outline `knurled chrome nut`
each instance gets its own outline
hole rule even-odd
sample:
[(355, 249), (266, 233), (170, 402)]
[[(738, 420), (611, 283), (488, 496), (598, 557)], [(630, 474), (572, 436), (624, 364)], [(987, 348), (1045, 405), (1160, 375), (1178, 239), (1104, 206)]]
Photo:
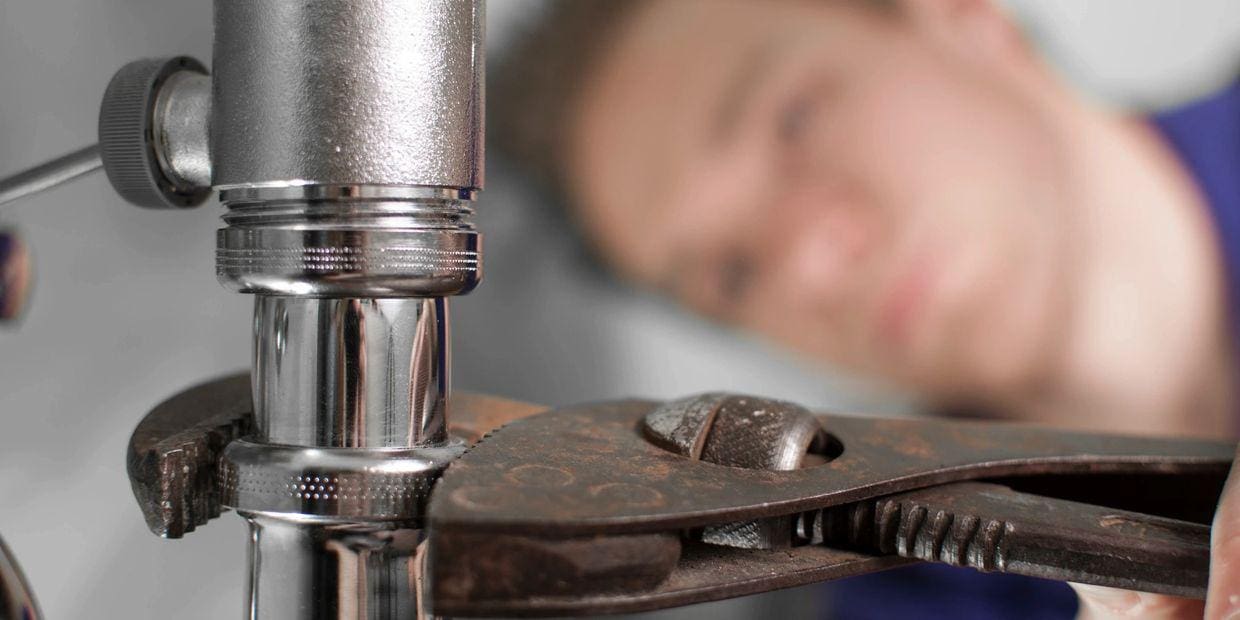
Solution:
[(473, 191), (449, 188), (357, 185), (308, 185), (304, 186), (224, 188), (220, 200), (228, 208), (222, 219), (226, 226), (217, 233), (216, 276), (225, 287), (244, 293), (286, 296), (339, 297), (444, 297), (468, 293), (482, 278), (482, 238), (473, 226)]
[(350, 297), (445, 297), (467, 293), (477, 286), (482, 276), (481, 238), (475, 231), (304, 230), (249, 228), (226, 228), (218, 231), (216, 262), (218, 279), (224, 286), (242, 293)]
[(139, 60), (125, 65), (114, 75), (107, 88), (101, 104), (98, 126), (101, 159), (107, 176), (113, 187), (126, 201), (141, 207), (159, 209), (195, 207), (206, 201), (211, 195), (211, 187), (191, 185), (179, 180), (161, 167), (158, 142), (160, 129), (157, 119), (156, 108), (161, 92), (174, 76), (185, 72), (207, 76), (207, 70), (201, 63), (187, 56)]
[(282, 513), (333, 521), (417, 521), (423, 518), (432, 487), (445, 468), (465, 451), (465, 442), (454, 438), (447, 446), (405, 449), (317, 448), (264, 444), (242, 439), (232, 442), (223, 453), (220, 469), (220, 486), (223, 505), (242, 512)]

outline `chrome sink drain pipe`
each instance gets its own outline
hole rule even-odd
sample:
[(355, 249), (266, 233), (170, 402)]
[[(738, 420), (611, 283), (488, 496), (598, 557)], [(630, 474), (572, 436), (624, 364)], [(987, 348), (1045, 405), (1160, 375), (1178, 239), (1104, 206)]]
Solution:
[[(217, 514), (221, 505), (234, 509), (250, 523), (248, 615), (253, 618), (406, 618), (420, 613), (416, 554), (430, 489), (441, 472), (464, 448), (447, 435), (450, 354), (448, 298), (471, 291), (481, 279), (481, 240), (472, 222), (472, 203), (483, 182), (484, 0), (215, 0), (212, 67), (185, 56), (134, 61), (113, 76), (100, 107), (98, 144), (0, 181), (0, 203), (29, 195), (102, 167), (119, 195), (137, 206), (160, 209), (190, 209), (217, 193), (225, 211), (217, 237), (216, 274), (225, 287), (255, 296), (252, 434), (232, 441), (233, 434), (251, 430), (248, 416), (230, 417), (223, 427), (186, 438), (166, 485), (134, 487), (141, 501), (158, 496), (152, 530), (176, 538)], [(206, 412), (173, 412), (192, 435)], [(131, 474), (159, 465), (139, 455), (129, 462)]]
[(483, 7), (481, 0), (267, 2), (216, 0), (211, 139), (212, 182), (226, 210), (217, 245), (217, 274), (226, 287), (255, 295), (253, 380), (256, 434), (228, 446), (221, 463), (223, 501), (247, 519), (250, 529), (248, 612), (252, 618), (408, 618), (418, 613), (416, 555), (425, 504), (435, 478), (464, 448), (447, 437), (449, 350), (448, 297), (470, 291), (481, 279), (481, 242), (472, 222), (472, 200), (482, 185)]

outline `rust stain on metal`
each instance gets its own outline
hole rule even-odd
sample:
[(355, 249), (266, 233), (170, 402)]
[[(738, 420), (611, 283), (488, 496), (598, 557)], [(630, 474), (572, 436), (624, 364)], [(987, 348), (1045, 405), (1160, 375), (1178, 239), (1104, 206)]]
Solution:
[[(584, 579), (576, 569), (563, 570), (553, 562), (549, 571), (535, 571), (538, 586), (553, 579), (566, 578), (558, 593), (545, 587), (520, 589), (511, 575), (528, 573), (531, 564), (512, 565), (503, 561), (525, 555), (523, 550), (470, 547), (454, 556), (455, 543), (439, 547), (432, 555), (437, 577), (432, 583), (435, 613), (450, 616), (505, 616), (546, 617), (633, 613), (725, 599), (905, 566), (912, 561), (897, 557), (882, 557), (812, 545), (784, 551), (756, 551), (724, 548), (698, 543), (684, 543), (673, 566), (666, 565), (671, 546), (655, 553), (649, 568), (640, 573), (644, 582), (624, 584), (624, 589), (617, 589), (615, 581)], [(457, 564), (468, 553), (492, 552), (498, 563), (488, 563), (482, 573), (471, 563)], [(590, 546), (572, 550), (584, 558), (596, 553)], [(510, 589), (495, 591), (490, 583), (502, 583)], [(443, 543), (432, 538), (432, 545)]]
[(465, 508), (472, 510), (491, 510), (501, 508), (515, 500), (517, 492), (510, 486), (490, 485), (488, 486), (474, 486), (455, 489), (451, 491), (451, 497), (454, 502)]
[[(1149, 515), (1125, 516), (1145, 525), (1140, 531), (1114, 532), (1127, 526), (1064, 502), (1004, 490), (968, 489), (953, 493), (951, 482), (1011, 476), (1123, 474), (1134, 480), (1174, 474), (1208, 491), (1180, 498), (1180, 503), (1210, 503), (1208, 489), (1218, 490), (1234, 456), (1234, 446), (1218, 442), (1101, 436), (1010, 425), (918, 420), (887, 420), (826, 415), (817, 418), (843, 446), (835, 459), (815, 467), (789, 471), (760, 471), (696, 461), (656, 446), (643, 435), (642, 419), (659, 405), (642, 401), (626, 401), (555, 411), (511, 423), (448, 468), (430, 508), (431, 541), (443, 563), (434, 585), (437, 612), (452, 615), (557, 615), (630, 612), (718, 599), (898, 566), (908, 560), (811, 544), (782, 551), (727, 549), (687, 542), (677, 561), (669, 565), (670, 548), (652, 536), (773, 517), (800, 519), (796, 535), (820, 542), (838, 539), (839, 527), (872, 523), (875, 530), (852, 529), (856, 542), (868, 531), (894, 533), (875, 539), (880, 552), (994, 569), (1021, 570), (1022, 562), (1064, 571), (1066, 553), (1108, 553), (1140, 547), (1148, 563), (1130, 563), (1119, 576), (1101, 572), (1076, 574), (1074, 578), (1122, 586), (1153, 584), (1189, 595), (1197, 588), (1200, 532), (1177, 521), (1158, 534)], [(1172, 583), (1160, 562), (1181, 562), (1183, 582)], [(624, 583), (604, 574), (621, 566), (641, 579)], [(530, 484), (551, 470), (569, 473), (571, 478), (550, 474), (561, 485)], [(566, 557), (566, 551), (602, 560), (596, 567)], [(851, 517), (828, 522), (826, 515), (839, 510), (861, 511)], [(1058, 555), (1038, 558), (1048, 542)], [(488, 541), (490, 553), (478, 553), (478, 540)]]
[[(1071, 474), (1097, 472), (1124, 473), (1134, 476), (1175, 473), (1226, 476), (1235, 448), (1222, 442), (1099, 436), (1035, 428), (919, 420), (880, 420), (829, 415), (818, 417), (844, 445), (841, 457), (818, 467), (782, 472), (747, 470), (690, 460), (654, 446), (641, 435), (640, 420), (657, 405), (641, 400), (588, 406), (588, 416), (577, 409), (567, 409), (516, 421), (481, 443), (446, 472), (439, 489), (447, 493), (464, 486), (511, 486), (503, 476), (515, 466), (538, 465), (570, 471), (575, 479), (550, 495), (530, 494), (496, 510), (469, 510), (452, 502), (431, 504), (430, 522), (442, 529), (498, 527), (506, 531), (535, 533), (621, 533), (665, 531), (720, 523), (722, 515), (741, 520), (796, 513), (946, 482), (1013, 475)], [(593, 487), (616, 482), (659, 490), (665, 501), (655, 507), (623, 501), (602, 501), (588, 492)], [(898, 447), (898, 438), (920, 437), (936, 454), (902, 452)], [(985, 435), (982, 449), (961, 445), (960, 436)], [(591, 443), (580, 443), (582, 418), (592, 420)], [(608, 456), (601, 456), (598, 444), (606, 444)]]
[(597, 500), (613, 505), (621, 504), (630, 506), (647, 507), (661, 506), (664, 502), (664, 494), (651, 487), (626, 483), (606, 483), (599, 485), (592, 486), (587, 489), (588, 495)]
[(547, 486), (552, 487), (570, 485), (575, 478), (570, 472), (564, 469), (535, 464), (525, 464), (513, 468), (504, 476), (512, 483), (519, 486)]
[(248, 374), (240, 374), (201, 384), (172, 397), (155, 407), (136, 427), (130, 439), (127, 454), (127, 467), (132, 489), (150, 530), (161, 537), (179, 538), (221, 513), (218, 467), (220, 455), (229, 442), (251, 431), (253, 420)]
[[(178, 538), (220, 515), (219, 462), (221, 453), (228, 443), (252, 432), (254, 424), (251, 387), (248, 373), (239, 373), (190, 388), (159, 404), (140, 421), (130, 438), (127, 454), (128, 473), (135, 497), (151, 531), (161, 537)], [(488, 432), (507, 423), (545, 411), (543, 407), (500, 398), (455, 392), (451, 400), (450, 432), (472, 443)]]
[(513, 421), (531, 416), (546, 411), (546, 407), (507, 399), (464, 392), (455, 392), (451, 395), (448, 421), (451, 432), (471, 443), (475, 443), (487, 433)]

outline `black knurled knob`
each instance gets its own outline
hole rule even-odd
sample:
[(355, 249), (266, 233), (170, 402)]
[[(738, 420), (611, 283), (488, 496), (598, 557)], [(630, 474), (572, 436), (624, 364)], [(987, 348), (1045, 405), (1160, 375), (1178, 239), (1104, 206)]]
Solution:
[(186, 55), (171, 58), (138, 60), (127, 64), (115, 74), (105, 92), (99, 118), (99, 135), (100, 151), (104, 169), (114, 189), (127, 201), (141, 207), (161, 209), (194, 207), (203, 203), (210, 195), (210, 187), (187, 186), (174, 182), (161, 168), (156, 148), (155, 108), (160, 90), (169, 77), (181, 71), (192, 71), (206, 75), (208, 70), (200, 63)]

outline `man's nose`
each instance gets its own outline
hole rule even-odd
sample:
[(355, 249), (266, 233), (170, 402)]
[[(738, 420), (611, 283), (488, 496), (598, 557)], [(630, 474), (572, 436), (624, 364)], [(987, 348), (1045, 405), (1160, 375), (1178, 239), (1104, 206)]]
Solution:
[(785, 237), (786, 249), (783, 254), (783, 271), (787, 276), (787, 281), (801, 304), (818, 306), (838, 304), (847, 294), (852, 280), (862, 272), (861, 268), (874, 240), (874, 228), (870, 217), (857, 206), (840, 204), (832, 205), (819, 202), (796, 210), (787, 228), (791, 235)]

